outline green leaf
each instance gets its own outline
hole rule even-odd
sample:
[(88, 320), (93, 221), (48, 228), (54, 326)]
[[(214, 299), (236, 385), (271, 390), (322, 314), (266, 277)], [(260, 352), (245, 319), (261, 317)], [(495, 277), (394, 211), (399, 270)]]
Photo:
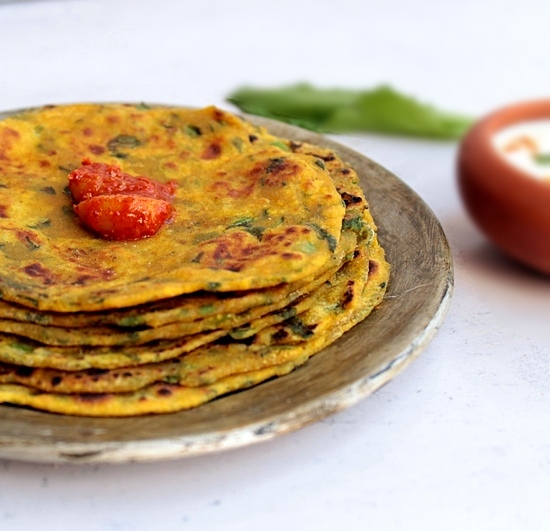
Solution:
[(290, 152), (291, 150), (289, 146), (284, 143), (280, 141), (275, 141), (270, 144), (284, 151)]
[(363, 93), (352, 107), (337, 110), (324, 125), (327, 129), (341, 132), (347, 129), (358, 131), (370, 131), (388, 134), (398, 134), (414, 136), (424, 136), (434, 138), (459, 138), (464, 134), (471, 124), (471, 120), (460, 116), (441, 112), (430, 106), (418, 102), (412, 98), (401, 94), (388, 87), (381, 87), (373, 91)]
[(336, 238), (325, 229), (321, 227), (315, 223), (308, 223), (308, 226), (312, 228), (316, 233), (319, 239), (327, 241), (330, 251), (333, 252), (335, 251), (337, 244)]
[(34, 224), (28, 224), (27, 227), (35, 230), (40, 229), (51, 226), (51, 220), (49, 219), (43, 219)]
[(544, 165), (550, 165), (550, 153), (540, 153), (534, 157), (537, 164)]
[(204, 305), (199, 308), (199, 313), (202, 315), (208, 315), (214, 312), (215, 308), (216, 307), (212, 304), (208, 304)]
[(24, 352), (31, 352), (33, 351), (35, 347), (33, 345), (22, 343), (15, 342), (11, 344), (11, 347)]
[(306, 241), (298, 245), (297, 250), (298, 250), (306, 254), (312, 254), (316, 252), (317, 251), (317, 247), (314, 243)]
[(371, 132), (445, 139), (456, 139), (461, 137), (472, 124), (471, 118), (441, 111), (429, 105), (422, 103), (387, 86), (383, 86), (368, 90), (318, 89), (307, 84), (300, 84), (276, 89), (242, 88), (231, 94), (227, 99), (245, 112), (279, 120), (316, 131), (337, 133), (352, 132)]
[(31, 251), (34, 251), (40, 248), (40, 244), (39, 244), (35, 242), (28, 236), (25, 237), (26, 242), (25, 246)]
[(315, 164), (321, 168), (321, 169), (326, 170), (326, 167), (323, 161), (322, 160), (317, 158), (315, 161)]
[(319, 90), (307, 84), (299, 84), (292, 86), (275, 89), (267, 89), (243, 88), (238, 90), (229, 96), (228, 101), (232, 102), (244, 111), (252, 114), (256, 114), (281, 120), (310, 129), (317, 130), (323, 122), (329, 118), (336, 109), (352, 104), (356, 97), (354, 92), (342, 90)]
[(136, 315), (132, 316), (132, 315), (122, 318), (118, 323), (118, 325), (122, 327), (126, 327), (130, 328), (142, 325), (144, 324), (142, 316)]
[(265, 230), (265, 227), (257, 226), (251, 226), (249, 227), (243, 227), (244, 230), (252, 235), (256, 238), (261, 241)]
[(250, 227), (254, 221), (254, 217), (244, 217), (238, 219), (226, 227), (229, 229), (231, 228), (242, 227)]
[(302, 320), (297, 317), (293, 317), (286, 322), (287, 326), (289, 326), (293, 333), (304, 339), (306, 339), (312, 336), (313, 332)]
[(201, 129), (197, 126), (193, 125), (186, 125), (184, 128), (184, 132), (189, 136), (193, 138), (195, 138), (202, 135)]
[(362, 220), (361, 216), (357, 216), (349, 218), (345, 218), (342, 223), (342, 229), (350, 230), (360, 235), (364, 235), (369, 227)]
[(242, 152), (244, 147), (244, 143), (242, 139), (238, 137), (236, 137), (231, 140), (232, 145), (236, 148), (236, 150), (240, 153)]
[(127, 155), (119, 152), (122, 149), (132, 149), (137, 147), (141, 145), (142, 143), (137, 137), (130, 135), (121, 134), (111, 139), (107, 144), (108, 149), (116, 156), (122, 157)]

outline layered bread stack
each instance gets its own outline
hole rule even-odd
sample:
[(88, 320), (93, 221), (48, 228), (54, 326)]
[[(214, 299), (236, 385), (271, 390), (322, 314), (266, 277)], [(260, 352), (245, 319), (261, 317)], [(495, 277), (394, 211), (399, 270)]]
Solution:
[[(145, 105), (81, 104), (33, 109), (0, 120), (0, 402), (58, 413), (89, 416), (126, 416), (180, 411), (291, 372), (367, 316), (382, 301), (390, 271), (376, 236), (376, 228), (355, 171), (329, 149), (278, 138), (242, 119), (214, 107), (197, 110)], [(95, 232), (76, 214), (68, 177), (84, 162), (114, 169), (112, 175), (127, 174), (172, 187), (171, 216), (155, 235), (129, 239)], [(135, 190), (122, 188), (116, 193), (134, 197)]]

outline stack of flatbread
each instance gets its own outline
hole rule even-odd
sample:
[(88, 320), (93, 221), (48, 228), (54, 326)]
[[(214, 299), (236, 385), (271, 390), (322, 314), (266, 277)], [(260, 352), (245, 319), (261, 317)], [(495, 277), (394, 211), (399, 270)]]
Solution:
[[(64, 414), (90, 416), (124, 416), (172, 412), (194, 407), (221, 396), (291, 372), (366, 317), (383, 298), (390, 270), (376, 236), (376, 229), (355, 171), (329, 149), (278, 138), (240, 118), (214, 107), (198, 110), (143, 105), (83, 104), (47, 107), (11, 115), (0, 122), (0, 402)], [(128, 174), (176, 184), (173, 220), (152, 237), (130, 241), (107, 241), (87, 229), (75, 214), (67, 177), (85, 158), (119, 167)]]

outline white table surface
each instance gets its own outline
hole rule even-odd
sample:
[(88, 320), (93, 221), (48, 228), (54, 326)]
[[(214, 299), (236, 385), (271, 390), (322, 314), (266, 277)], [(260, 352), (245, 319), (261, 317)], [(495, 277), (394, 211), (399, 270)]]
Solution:
[[(301, 430), (264, 443), (222, 453), (172, 461), (117, 465), (59, 466), (0, 461), (0, 530), (256, 530), (550, 530), (550, 280), (530, 273), (501, 257), (468, 220), (456, 191), (454, 169), (457, 144), (366, 135), (338, 139), (381, 163), (416, 190), (438, 215), (450, 241), (455, 262), (456, 287), (451, 308), (441, 330), (422, 355), (390, 384), (355, 406)], [(550, 95), (548, 31), (550, 16), (549, 0), (498, 0), (274, 1), (62, 0), (52, 1), (0, 2), (0, 109), (79, 101), (140, 101), (223, 106), (226, 94), (245, 83), (269, 87), (306, 80), (320, 86), (371, 87), (384, 82), (438, 106), (479, 116), (503, 104)]]

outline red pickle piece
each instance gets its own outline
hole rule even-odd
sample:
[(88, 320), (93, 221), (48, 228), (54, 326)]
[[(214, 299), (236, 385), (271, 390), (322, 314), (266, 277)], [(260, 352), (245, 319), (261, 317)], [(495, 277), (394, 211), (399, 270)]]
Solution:
[(69, 173), (69, 188), (76, 203), (96, 196), (121, 194), (130, 195), (136, 195), (169, 201), (174, 195), (176, 186), (173, 181), (164, 184), (141, 176), (132, 176), (122, 171), (120, 167), (103, 163), (92, 162), (88, 159), (83, 159), (82, 166)]
[(162, 225), (172, 217), (173, 211), (172, 205), (166, 201), (154, 198), (120, 194), (118, 195), (104, 195), (90, 198), (73, 207), (83, 224), (103, 238), (110, 240), (137, 240), (152, 236), (158, 232)]
[(141, 176), (135, 177), (123, 172), (120, 167), (103, 163), (92, 162), (88, 159), (83, 159), (81, 167), (69, 173), (69, 188), (75, 202), (74, 209), (83, 224), (104, 239), (113, 240), (135, 240), (150, 237), (157, 233), (163, 224), (173, 218), (174, 209), (170, 202), (175, 192), (176, 185), (173, 181), (163, 184)]

